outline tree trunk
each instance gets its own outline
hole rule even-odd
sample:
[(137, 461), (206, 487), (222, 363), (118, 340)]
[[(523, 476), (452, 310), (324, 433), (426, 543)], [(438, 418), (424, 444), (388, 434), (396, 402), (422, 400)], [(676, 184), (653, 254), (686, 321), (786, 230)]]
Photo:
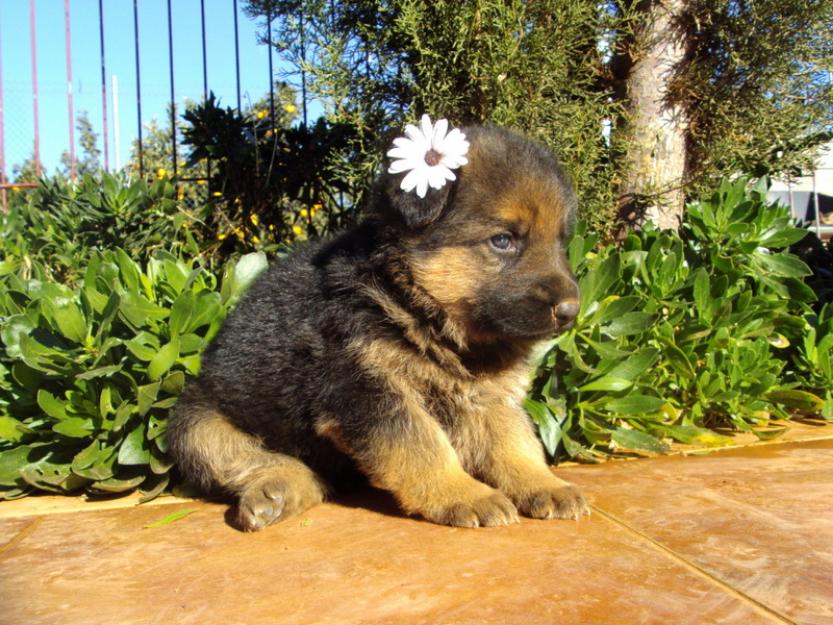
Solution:
[(639, 9), (645, 13), (643, 22), (636, 35), (631, 71), (627, 79), (628, 119), (625, 131), (626, 149), (624, 178), (621, 190), (620, 217), (626, 225), (639, 225), (649, 220), (662, 228), (678, 228), (684, 209), (684, 195), (683, 184), (686, 172), (686, 138), (689, 118), (683, 105), (672, 100), (670, 90), (671, 84), (686, 57), (688, 39), (678, 20), (685, 7), (686, 0), (646, 0)]

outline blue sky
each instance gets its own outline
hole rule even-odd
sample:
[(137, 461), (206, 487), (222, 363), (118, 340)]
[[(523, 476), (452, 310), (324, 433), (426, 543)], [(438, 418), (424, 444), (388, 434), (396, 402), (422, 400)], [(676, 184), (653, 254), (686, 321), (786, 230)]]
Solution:
[[(22, 161), (32, 154), (34, 136), (30, 47), (29, 0), (0, 0), (0, 43), (4, 97), (4, 129), (6, 173), (11, 174), (11, 165)], [(58, 165), (60, 155), (69, 145), (63, 0), (35, 0), (41, 160), (50, 173)], [(105, 49), (108, 97), (108, 116), (111, 169), (114, 163), (112, 76), (118, 76), (121, 164), (129, 158), (129, 144), (137, 136), (136, 85), (133, 28), (133, 0), (104, 0)], [(98, 0), (70, 0), (74, 110), (87, 112), (97, 132), (101, 135), (102, 125)], [(167, 0), (138, 0), (139, 20), (142, 110), (143, 123), (163, 118), (169, 97)], [(176, 101), (181, 106), (187, 98), (200, 99), (203, 93), (200, 0), (172, 0), (175, 90)], [(234, 48), (233, 0), (205, 0), (208, 73), (208, 85), (225, 105), (236, 106)], [(248, 95), (253, 102), (269, 91), (267, 46), (257, 44), (257, 34), (265, 32), (264, 20), (252, 21), (243, 14), (244, 0), (238, 0), (241, 84), (244, 106)], [(276, 74), (279, 60), (275, 54), (274, 61)]]

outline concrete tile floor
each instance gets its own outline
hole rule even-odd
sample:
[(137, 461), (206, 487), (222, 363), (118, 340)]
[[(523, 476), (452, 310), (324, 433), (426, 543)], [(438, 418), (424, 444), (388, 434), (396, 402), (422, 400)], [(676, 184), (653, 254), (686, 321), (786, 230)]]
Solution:
[[(580, 485), (594, 505), (593, 517), (578, 522), (525, 520), (513, 527), (473, 530), (445, 528), (401, 516), (387, 494), (375, 492), (322, 505), (299, 517), (255, 534), (241, 534), (227, 525), (222, 504), (190, 501), (74, 512), (55, 512), (52, 498), (40, 500), (41, 515), (27, 502), (0, 503), (0, 625), (161, 624), (441, 624), (640, 624), (769, 623), (833, 624), (833, 431), (826, 439), (722, 451), (699, 457), (674, 457), (563, 468), (557, 472)], [(176, 522), (153, 528), (144, 527), (182, 509), (194, 512)]]

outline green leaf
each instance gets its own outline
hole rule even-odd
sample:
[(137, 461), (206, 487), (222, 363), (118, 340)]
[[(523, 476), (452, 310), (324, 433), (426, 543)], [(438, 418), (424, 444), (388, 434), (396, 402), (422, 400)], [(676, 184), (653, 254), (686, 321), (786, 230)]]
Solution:
[(620, 276), (621, 268), (620, 258), (618, 254), (613, 254), (602, 262), (598, 267), (589, 271), (580, 281), (580, 317), (582, 318), (592, 310), (590, 305), (602, 299), (607, 295), (610, 288)]
[(562, 435), (562, 431), (560, 425), (550, 412), (546, 405), (540, 402), (530, 399), (524, 401), (524, 407), (538, 428), (541, 439), (547, 451), (551, 456), (555, 456)]
[(140, 416), (144, 416), (150, 409), (152, 405), (156, 400), (160, 387), (160, 383), (159, 381), (150, 384), (139, 386), (137, 390), (138, 412)]
[(7, 442), (17, 443), (24, 439), (27, 435), (32, 435), (34, 431), (13, 417), (7, 416), (0, 416), (0, 441)]
[(195, 302), (195, 298), (192, 292), (186, 290), (177, 298), (172, 307), (169, 322), (170, 337), (178, 337), (188, 325), (190, 319), (193, 313)]
[(601, 329), (605, 333), (612, 337), (616, 338), (640, 333), (651, 327), (656, 319), (656, 315), (650, 313), (637, 311), (635, 312), (626, 313), (615, 319)]
[(21, 471), (24, 467), (31, 463), (30, 454), (36, 447), (28, 445), (22, 445), (9, 450), (0, 452), (0, 486), (18, 486), (22, 484)]
[(115, 250), (117, 262), (120, 270), (122, 281), (127, 290), (135, 293), (139, 292), (141, 287), (140, 278), (140, 272), (138, 267), (134, 261), (120, 247)]
[(60, 331), (63, 336), (77, 343), (83, 344), (87, 336), (87, 332), (86, 321), (80, 308), (73, 300), (67, 300), (59, 304), (54, 302), (51, 307), (53, 317), (57, 324)]
[(119, 449), (118, 459), (119, 465), (145, 465), (149, 463), (150, 459), (150, 452), (148, 448), (145, 436), (146, 429), (144, 423), (142, 423), (129, 432), (123, 441)]
[(167, 376), (161, 383), (161, 390), (166, 393), (178, 396), (183, 390), (185, 382), (185, 374), (181, 371), (174, 371)]
[(143, 526), (144, 529), (151, 529), (160, 527), (180, 520), (197, 511), (195, 510), (181, 510), (168, 515), (154, 522)]
[(620, 414), (645, 414), (658, 412), (666, 402), (663, 399), (651, 396), (637, 394), (634, 394), (621, 398), (609, 400), (604, 407), (609, 411)]
[(615, 447), (624, 450), (644, 450), (655, 453), (662, 453), (668, 451), (668, 446), (657, 438), (647, 433), (631, 429), (619, 428), (613, 432), (611, 439), (612, 443), (615, 443)]
[(49, 392), (43, 389), (40, 389), (37, 394), (37, 401), (38, 405), (47, 415), (60, 420), (68, 418), (68, 415), (66, 411), (66, 402), (59, 400)]
[(148, 365), (147, 372), (149, 378), (154, 381), (160, 379), (160, 377), (168, 371), (174, 363), (179, 355), (179, 340), (175, 338), (170, 342), (162, 347), (152, 359)]
[(90, 492), (95, 493), (120, 493), (129, 491), (134, 489), (145, 481), (145, 475), (138, 476), (124, 479), (112, 478), (96, 482), (89, 487)]
[(138, 359), (142, 361), (148, 362), (152, 360), (158, 351), (158, 340), (144, 331), (132, 339), (124, 342), (124, 344), (133, 355)]
[(813, 273), (806, 264), (797, 257), (791, 254), (783, 253), (772, 254), (756, 253), (751, 258), (756, 264), (765, 270), (777, 276), (786, 277), (799, 278), (808, 276)]
[(824, 400), (816, 395), (805, 391), (794, 389), (782, 389), (766, 393), (765, 398), (769, 401), (782, 404), (788, 407), (806, 412), (817, 413), (821, 411), (824, 405)]
[(122, 370), (122, 365), (110, 365), (106, 366), (100, 367), (75, 375), (77, 380), (87, 380), (102, 377), (108, 377), (117, 372)]
[(660, 354), (659, 350), (652, 348), (644, 348), (631, 355), (611, 369), (606, 372), (606, 376), (634, 381), (656, 362)]
[(655, 428), (664, 435), (669, 436), (679, 442), (687, 444), (713, 446), (726, 445), (734, 442), (731, 437), (720, 434), (708, 429), (691, 425), (665, 425)]
[(92, 419), (76, 417), (70, 417), (57, 422), (52, 427), (53, 431), (68, 437), (77, 438), (88, 438), (92, 433), (94, 429)]
[(693, 292), (694, 304), (699, 318), (705, 322), (710, 323), (712, 319), (712, 305), (709, 276), (707, 272), (704, 268), (700, 267), (695, 271), (694, 278)]
[(125, 291), (122, 295), (122, 300), (119, 310), (120, 316), (129, 324), (135, 328), (139, 328), (146, 327), (149, 320), (154, 321), (165, 319), (169, 314), (168, 310), (151, 302), (138, 293), (130, 291)]
[(603, 376), (582, 386), (578, 390), (583, 392), (588, 391), (600, 391), (615, 392), (622, 391), (632, 386), (632, 381), (627, 379), (608, 376)]
[(6, 352), (9, 357), (13, 359), (21, 358), (22, 354), (20, 348), (21, 338), (29, 335), (35, 327), (31, 320), (25, 315), (13, 315), (4, 321), (0, 330), (0, 338), (5, 346)]

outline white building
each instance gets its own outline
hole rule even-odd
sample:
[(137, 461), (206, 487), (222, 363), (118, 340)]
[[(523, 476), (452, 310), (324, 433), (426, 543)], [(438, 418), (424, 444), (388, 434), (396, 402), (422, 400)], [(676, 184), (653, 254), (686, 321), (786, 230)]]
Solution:
[(793, 214), (799, 222), (816, 231), (819, 236), (825, 238), (833, 237), (833, 142), (818, 157), (816, 170), (809, 175), (790, 179), (773, 181), (769, 194), (770, 199), (778, 199), (790, 206)]

